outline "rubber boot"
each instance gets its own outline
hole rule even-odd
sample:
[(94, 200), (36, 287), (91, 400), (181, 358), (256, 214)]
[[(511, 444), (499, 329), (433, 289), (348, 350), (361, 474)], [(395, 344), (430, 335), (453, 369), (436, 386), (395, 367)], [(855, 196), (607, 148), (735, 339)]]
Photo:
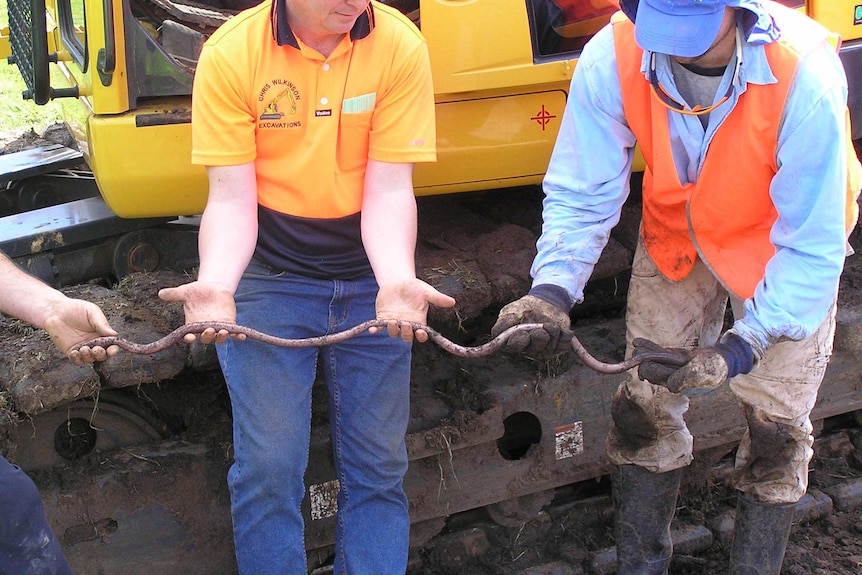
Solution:
[(781, 569), (794, 515), (795, 503), (779, 504), (761, 503), (744, 494), (739, 494), (737, 501), (734, 535), (731, 549), (729, 575), (779, 575)]
[(617, 575), (666, 575), (671, 560), (673, 549), (670, 533), (670, 526), (674, 515), (683, 468), (662, 474), (654, 473), (637, 466), (627, 465), (618, 467), (612, 474), (612, 489), (614, 508), (614, 526), (617, 554)]

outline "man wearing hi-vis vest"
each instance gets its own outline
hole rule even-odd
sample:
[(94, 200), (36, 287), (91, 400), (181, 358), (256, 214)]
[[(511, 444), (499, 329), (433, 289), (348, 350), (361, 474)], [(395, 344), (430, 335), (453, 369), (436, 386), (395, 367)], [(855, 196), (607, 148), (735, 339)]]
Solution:
[[(726, 384), (738, 400), (748, 425), (737, 451), (733, 483), (738, 495), (734, 541), (730, 553), (730, 574), (779, 574), (796, 503), (806, 492), (813, 440), (810, 414), (831, 353), (838, 285), (846, 254), (848, 233), (856, 223), (860, 167), (850, 141), (846, 78), (836, 51), (837, 38), (806, 16), (768, 0), (621, 0), (621, 12), (587, 44), (575, 70), (565, 114), (544, 183), (543, 228), (532, 270), (533, 284), (529, 294), (503, 308), (492, 334), (519, 323), (541, 323), (545, 326), (509, 343), (508, 348), (535, 354), (557, 345), (560, 331), (570, 328), (569, 311), (583, 299), (583, 290), (627, 198), (636, 143), (644, 155), (642, 228), (633, 261), (626, 320), (628, 354), (672, 348), (684, 349), (690, 361), (681, 368), (646, 362), (614, 394), (606, 454), (612, 464), (618, 575), (667, 573), (672, 553), (670, 530), (683, 468), (692, 461), (692, 437), (683, 419), (691, 395), (709, 393)], [(733, 326), (722, 334), (728, 301), (733, 312)]]

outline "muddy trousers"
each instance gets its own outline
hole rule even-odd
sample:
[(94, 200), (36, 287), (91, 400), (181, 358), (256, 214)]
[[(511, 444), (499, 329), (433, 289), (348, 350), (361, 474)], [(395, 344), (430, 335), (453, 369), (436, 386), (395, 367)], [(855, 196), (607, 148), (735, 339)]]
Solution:
[[(737, 450), (732, 484), (752, 505), (741, 504), (743, 525), (737, 536), (737, 565), (749, 560), (773, 561), (750, 553), (758, 543), (757, 539), (746, 541), (747, 535), (758, 531), (745, 526), (754, 524), (750, 518), (761, 512), (778, 521), (774, 549), (768, 556), (784, 557), (786, 519), (777, 509), (796, 502), (806, 493), (813, 440), (810, 417), (832, 348), (835, 325), (835, 306), (812, 336), (800, 341), (781, 340), (769, 347), (752, 373), (733, 378), (727, 386), (713, 393), (691, 399), (700, 410), (710, 410), (715, 405), (728, 409), (737, 402), (748, 425)], [(733, 299), (702, 262), (697, 261), (690, 275), (680, 282), (671, 282), (661, 276), (642, 247), (638, 246), (633, 263), (627, 313), (627, 353), (631, 355), (633, 338), (647, 338), (664, 347), (691, 349), (714, 344), (720, 336), (729, 299), (736, 317), (744, 313), (742, 303)], [(687, 466), (693, 459), (693, 439), (684, 418), (690, 404), (689, 398), (639, 378), (632, 372), (614, 394), (611, 407), (612, 422), (607, 441), (607, 454), (610, 462), (624, 470), (628, 467), (642, 468), (641, 481), (650, 482), (651, 474), (659, 477)], [(653, 573), (633, 569), (630, 573)], [(739, 574), (762, 572), (739, 570)], [(636, 477), (636, 471), (622, 471)], [(755, 567), (767, 569), (767, 563)]]
[(746, 495), (740, 494), (737, 501), (733, 543), (731, 549), (729, 575), (779, 575), (782, 565), (785, 551), (793, 520), (795, 505), (791, 503), (761, 503)]
[(675, 510), (679, 489), (682, 469), (661, 473), (652, 473), (641, 467), (628, 465), (618, 467), (612, 474), (612, 491), (614, 507), (614, 531), (617, 553), (617, 575), (666, 575), (672, 556), (672, 546), (670, 527)]
[[(690, 399), (699, 410), (730, 409), (737, 403), (748, 424), (737, 450), (732, 486), (758, 501), (770, 503), (796, 503), (807, 491), (808, 464), (813, 454), (813, 427), (809, 418), (831, 354), (835, 327), (835, 305), (811, 337), (798, 341), (778, 340), (765, 351), (758, 365), (751, 373), (734, 377), (728, 385), (710, 394)], [(689, 275), (681, 281), (673, 282), (662, 277), (640, 244), (633, 261), (626, 319), (627, 354), (631, 354), (633, 338), (646, 338), (664, 347), (693, 349), (715, 344), (721, 334), (729, 299), (736, 318), (745, 311), (699, 259)], [(692, 460), (693, 439), (684, 417), (690, 406), (689, 398), (638, 378), (635, 369), (628, 379), (622, 382), (613, 398), (611, 407), (612, 423), (607, 440), (607, 456), (613, 465), (637, 465), (655, 473), (662, 473), (687, 466)]]

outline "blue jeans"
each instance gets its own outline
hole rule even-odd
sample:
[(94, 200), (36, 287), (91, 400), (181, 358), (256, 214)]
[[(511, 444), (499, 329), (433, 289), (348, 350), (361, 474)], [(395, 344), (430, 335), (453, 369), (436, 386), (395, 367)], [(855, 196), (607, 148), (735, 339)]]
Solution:
[[(354, 575), (403, 574), (406, 570), (409, 529), (408, 506), (401, 482), (408, 468), (405, 437), (409, 416), (410, 345), (383, 333), (364, 334), (340, 344), (317, 348), (282, 348), (256, 342), (231, 340), (217, 347), (220, 363), (229, 388), (233, 412), (234, 463), (228, 473), (237, 559), (240, 575), (307, 574), (303, 519), (300, 508), (305, 492), (303, 477), (308, 461), (311, 420), (311, 393), (319, 362), (328, 390), (334, 462), (340, 486), (337, 517), (335, 573)], [(280, 337), (304, 338), (342, 331), (375, 317), (376, 281), (371, 277), (354, 280), (320, 280), (272, 271), (253, 260), (242, 279), (236, 294), (237, 323)]]
[(46, 517), (40, 496), (32, 480), (19, 468), (0, 456), (0, 575), (73, 575)]

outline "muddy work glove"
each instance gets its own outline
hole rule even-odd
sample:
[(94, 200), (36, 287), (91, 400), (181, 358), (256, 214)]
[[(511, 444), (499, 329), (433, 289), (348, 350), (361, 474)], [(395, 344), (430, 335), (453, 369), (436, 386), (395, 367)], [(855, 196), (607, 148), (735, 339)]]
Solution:
[(561, 333), (567, 332), (571, 326), (569, 314), (558, 306), (533, 295), (527, 295), (501, 308), (498, 318), (491, 331), (492, 337), (496, 337), (507, 329), (517, 325), (535, 323), (542, 324), (541, 328), (513, 334), (506, 342), (505, 350), (511, 352), (534, 356), (541, 354), (555, 353), (560, 342)]
[(638, 369), (638, 376), (656, 385), (663, 385), (673, 392), (688, 395), (697, 395), (711, 392), (736, 375), (749, 373), (754, 365), (754, 353), (750, 345), (734, 333), (729, 333), (723, 341), (711, 346), (689, 351), (663, 348), (648, 340), (638, 339), (633, 341), (634, 355), (650, 352), (688, 353), (689, 359), (685, 366), (679, 367), (648, 361), (641, 363)]
[[(680, 369), (681, 365), (677, 365), (655, 361), (644, 361), (638, 365), (638, 377), (656, 385), (666, 385), (669, 378)], [(669, 353), (678, 355), (682, 361), (683, 360), (687, 363), (693, 356), (694, 352), (686, 349), (678, 348), (665, 348), (647, 339), (639, 338), (635, 338), (632, 343), (633, 347), (633, 351), (632, 358), (646, 354), (661, 353), (665, 354)]]

